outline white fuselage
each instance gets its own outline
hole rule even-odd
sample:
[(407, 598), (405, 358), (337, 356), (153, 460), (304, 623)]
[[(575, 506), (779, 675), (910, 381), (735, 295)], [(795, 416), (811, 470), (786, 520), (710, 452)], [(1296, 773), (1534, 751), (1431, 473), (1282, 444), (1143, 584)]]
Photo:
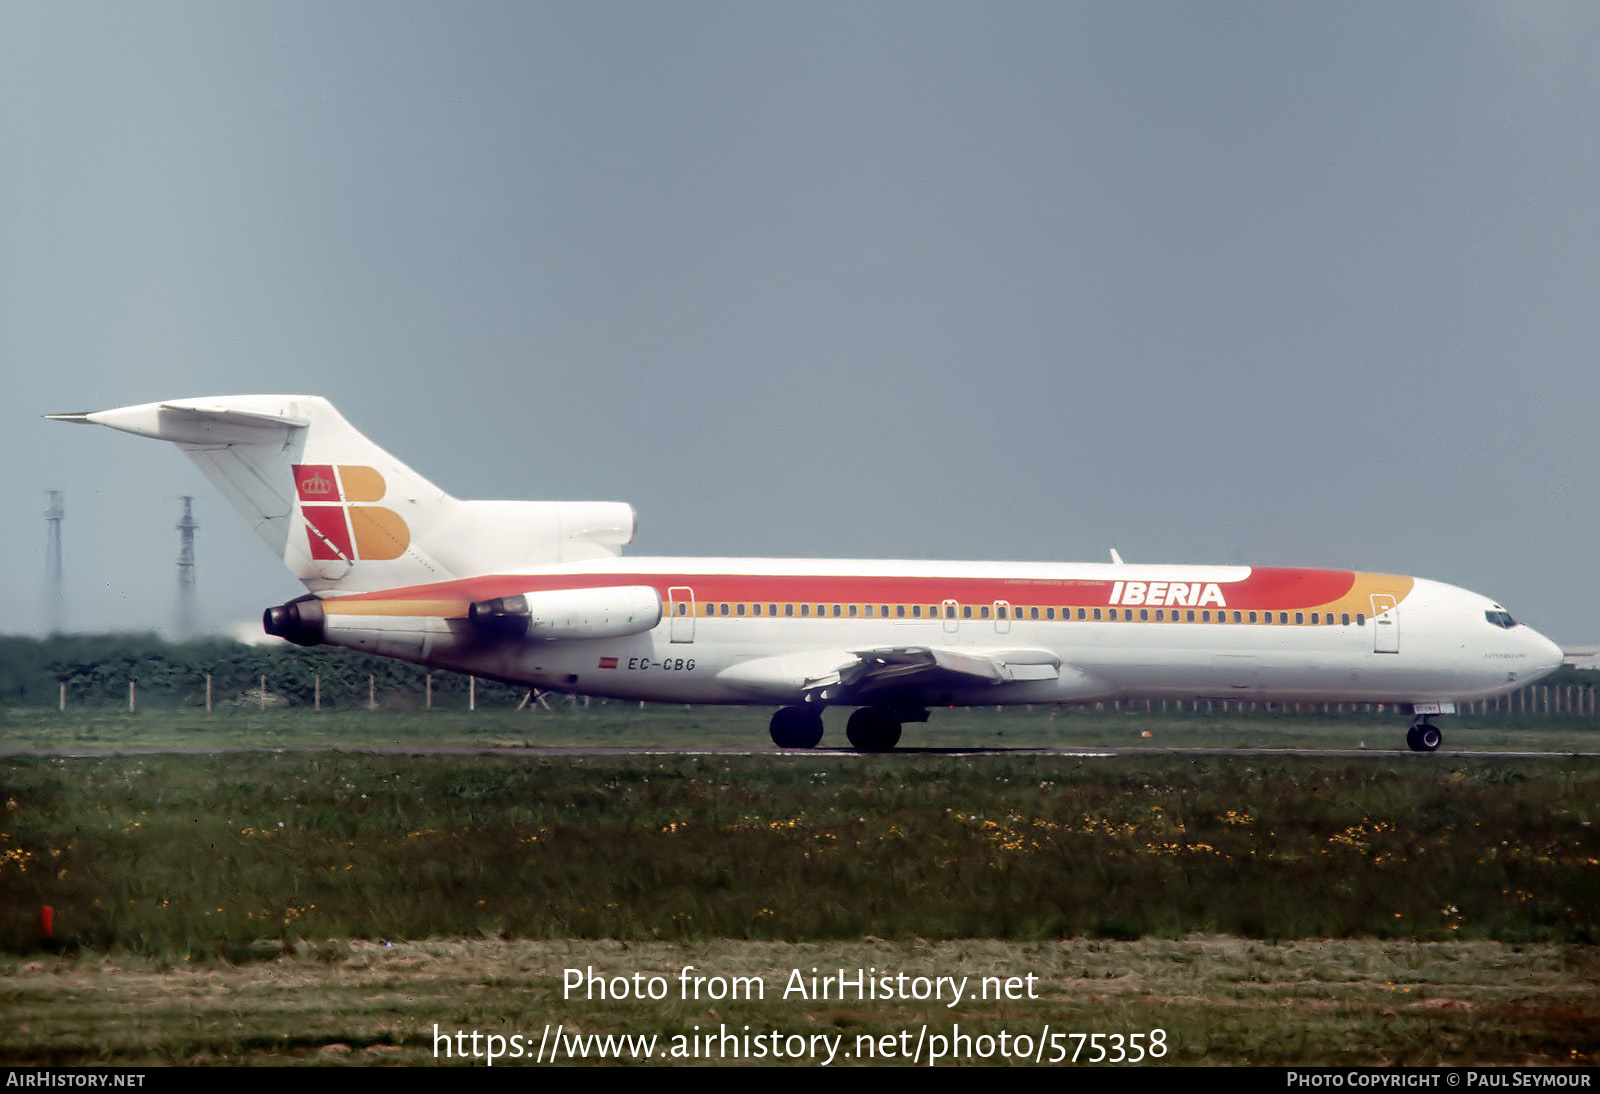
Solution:
[[(1558, 647), (1524, 625), (1499, 626), (1487, 617), (1501, 608), (1478, 594), (1434, 581), (1346, 571), (1254, 570), (1248, 567), (926, 562), (917, 561), (616, 558), (531, 572), (326, 600), (328, 642), (464, 671), (590, 695), (692, 703), (791, 703), (803, 699), (808, 681), (855, 652), (916, 647), (984, 651), (1049, 651), (1060, 663), (1052, 678), (989, 682), (954, 678), (917, 691), (925, 704), (1086, 702), (1110, 698), (1232, 698), (1274, 701), (1453, 702), (1498, 695), (1546, 674), (1562, 661)], [(659, 589), (663, 616), (651, 629), (620, 637), (553, 641), (485, 639), (463, 623), (467, 605), (491, 595), (545, 588), (600, 589), (641, 585)]]

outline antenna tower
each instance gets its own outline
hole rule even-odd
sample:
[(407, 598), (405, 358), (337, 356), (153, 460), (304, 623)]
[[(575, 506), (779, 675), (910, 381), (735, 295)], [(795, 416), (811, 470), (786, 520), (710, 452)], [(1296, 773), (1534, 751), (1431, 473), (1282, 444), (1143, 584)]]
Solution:
[(177, 563), (178, 571), (177, 635), (182, 641), (194, 637), (196, 616), (194, 586), (194, 532), (199, 527), (192, 514), (192, 495), (183, 495), (183, 516), (176, 526), (180, 533), (180, 552)]
[(45, 622), (46, 633), (52, 635), (62, 632), (64, 621), (64, 589), (63, 585), (61, 525), (64, 515), (63, 492), (58, 490), (47, 491), (49, 502), (44, 514), (47, 524), (47, 558)]

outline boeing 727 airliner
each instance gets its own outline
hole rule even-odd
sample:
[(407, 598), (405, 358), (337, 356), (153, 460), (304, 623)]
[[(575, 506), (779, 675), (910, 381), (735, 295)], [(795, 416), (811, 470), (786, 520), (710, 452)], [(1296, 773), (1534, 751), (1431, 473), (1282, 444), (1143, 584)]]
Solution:
[(302, 645), (328, 644), (562, 692), (642, 700), (777, 706), (769, 731), (780, 748), (810, 748), (822, 742), (824, 707), (851, 706), (847, 739), (863, 751), (894, 748), (905, 722), (924, 722), (932, 706), (1024, 703), (1067, 704), (1126, 698), (1389, 703), (1411, 710), (1410, 748), (1433, 752), (1442, 738), (1432, 719), (1462, 702), (1505, 693), (1547, 675), (1563, 661), (1560, 649), (1484, 596), (1430, 580), (1369, 572), (1227, 566), (922, 561), (627, 558), (619, 554), (635, 532), (635, 511), (621, 502), (457, 501), (370, 442), (319, 396), (247, 395), (182, 400), (49, 417), (105, 426), (178, 444), (244, 515), (310, 593), (264, 613), (266, 632)]

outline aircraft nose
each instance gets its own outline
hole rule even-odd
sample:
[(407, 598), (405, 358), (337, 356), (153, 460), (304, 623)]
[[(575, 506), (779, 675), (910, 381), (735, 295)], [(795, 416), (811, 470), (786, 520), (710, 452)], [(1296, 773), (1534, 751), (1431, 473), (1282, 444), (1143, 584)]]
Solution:
[(1531, 645), (1530, 658), (1533, 671), (1530, 680), (1535, 680), (1548, 675), (1563, 665), (1565, 657), (1560, 647), (1546, 637), (1530, 629), (1528, 639)]

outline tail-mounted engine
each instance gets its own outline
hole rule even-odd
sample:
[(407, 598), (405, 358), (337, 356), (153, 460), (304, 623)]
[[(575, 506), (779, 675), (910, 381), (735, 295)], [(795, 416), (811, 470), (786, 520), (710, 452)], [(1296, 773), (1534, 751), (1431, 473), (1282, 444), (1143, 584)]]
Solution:
[(545, 640), (613, 638), (651, 630), (659, 624), (663, 613), (661, 593), (651, 586), (620, 587), (538, 591), (474, 602), (468, 610), (472, 625), (486, 633), (511, 637)]
[(313, 595), (307, 595), (277, 607), (266, 609), (263, 616), (263, 627), (266, 633), (303, 646), (316, 646), (324, 641), (326, 620), (321, 601)]

